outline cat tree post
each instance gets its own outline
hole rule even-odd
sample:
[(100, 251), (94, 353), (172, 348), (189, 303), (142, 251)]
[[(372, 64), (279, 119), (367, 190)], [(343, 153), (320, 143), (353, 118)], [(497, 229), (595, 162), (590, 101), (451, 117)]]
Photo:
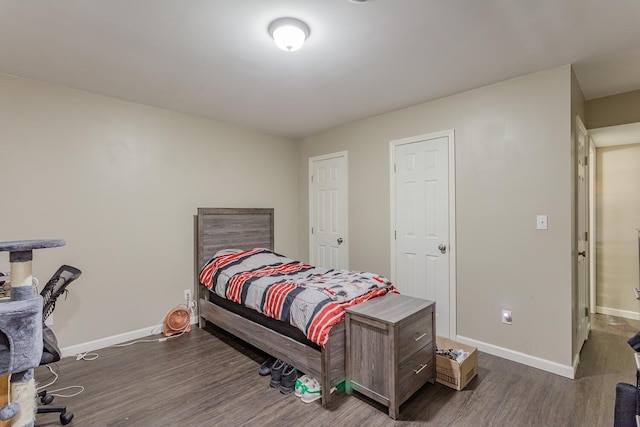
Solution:
[[(10, 388), (11, 401), (19, 404), (10, 407), (4, 405), (0, 406), (0, 411), (13, 412), (14, 408), (19, 409), (11, 419), (11, 426), (24, 427), (33, 426), (35, 421), (35, 412), (36, 388), (32, 370), (37, 366), (42, 355), (42, 300), (40, 296), (34, 296), (32, 284), (32, 268), (33, 250), (47, 248), (60, 247), (67, 243), (63, 240), (25, 240), (19, 241), (0, 242), (0, 252), (9, 252), (10, 264), (11, 300), (2, 304), (9, 304), (20, 302), (26, 304), (31, 301), (31, 309), (34, 315), (30, 325), (33, 332), (23, 341), (31, 341), (26, 344), (15, 341), (14, 332), (17, 337), (21, 331), (10, 331), (8, 326), (5, 331), (13, 336), (13, 346), (25, 346), (31, 349), (28, 355), (20, 354), (21, 360), (9, 360), (8, 365), (11, 369), (8, 374), (12, 374)], [(0, 401), (10, 401), (6, 396), (0, 396)], [(9, 420), (0, 422), (0, 426), (8, 425)], [(6, 380), (0, 379), (2, 381), (6, 384)]]

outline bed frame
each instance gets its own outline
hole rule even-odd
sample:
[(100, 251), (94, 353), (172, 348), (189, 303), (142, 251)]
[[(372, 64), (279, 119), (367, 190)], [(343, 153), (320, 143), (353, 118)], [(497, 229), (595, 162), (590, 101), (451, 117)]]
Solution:
[[(208, 321), (269, 354), (286, 362), (319, 381), (322, 387), (322, 406), (328, 406), (330, 399), (330, 390), (345, 379), (345, 329), (343, 320), (331, 328), (326, 346), (318, 350), (229, 311), (209, 301), (209, 289), (196, 282), (199, 303), (198, 308), (199, 324), (202, 329)], [(232, 248), (245, 250), (260, 247), (274, 249), (274, 209), (238, 208), (198, 208), (196, 231), (196, 254), (195, 277), (197, 282), (200, 269), (218, 250)]]

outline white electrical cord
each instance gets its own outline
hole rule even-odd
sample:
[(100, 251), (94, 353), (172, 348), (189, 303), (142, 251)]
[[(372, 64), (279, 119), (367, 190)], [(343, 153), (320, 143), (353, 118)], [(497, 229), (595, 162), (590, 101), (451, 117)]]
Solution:
[[(82, 386), (69, 386), (58, 389), (52, 390), (47, 394), (52, 396), (57, 397), (65, 398), (74, 397), (82, 393), (86, 389)], [(46, 365), (46, 366), (54, 377), (54, 379), (49, 383), (45, 385), (37, 387), (38, 391), (46, 388), (54, 384), (58, 380), (59, 376), (53, 369), (50, 365)], [(60, 394), (56, 394), (56, 392), (64, 391), (70, 389), (80, 389), (78, 392), (66, 395)]]
[(45, 388), (50, 386), (54, 384), (57, 380), (58, 379), (58, 375), (49, 364), (46, 366), (54, 377), (54, 379), (49, 383), (45, 385), (41, 386), (40, 385), (37, 389), (38, 391)]
[(96, 360), (99, 356), (99, 354), (97, 353), (84, 352), (84, 353), (81, 352), (76, 355), (76, 360), (82, 360), (89, 361)]
[[(70, 386), (62, 388), (54, 390), (53, 390), (49, 393), (48, 394), (55, 397), (66, 398), (74, 397), (82, 393), (85, 389), (83, 386)], [(78, 392), (66, 395), (55, 393), (66, 390), (73, 389), (75, 388), (79, 388)]]

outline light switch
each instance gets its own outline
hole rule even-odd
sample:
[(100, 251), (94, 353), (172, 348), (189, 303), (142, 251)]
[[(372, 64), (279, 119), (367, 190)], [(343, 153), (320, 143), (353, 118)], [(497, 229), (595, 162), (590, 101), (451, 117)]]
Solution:
[(548, 216), (546, 215), (537, 215), (537, 229), (540, 230), (547, 230), (548, 228)]

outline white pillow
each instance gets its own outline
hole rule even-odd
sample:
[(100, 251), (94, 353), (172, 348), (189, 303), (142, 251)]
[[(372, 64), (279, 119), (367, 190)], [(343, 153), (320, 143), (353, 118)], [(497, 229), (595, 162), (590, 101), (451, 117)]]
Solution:
[(224, 255), (236, 254), (245, 251), (241, 249), (224, 249), (219, 251), (213, 256), (216, 257)]

